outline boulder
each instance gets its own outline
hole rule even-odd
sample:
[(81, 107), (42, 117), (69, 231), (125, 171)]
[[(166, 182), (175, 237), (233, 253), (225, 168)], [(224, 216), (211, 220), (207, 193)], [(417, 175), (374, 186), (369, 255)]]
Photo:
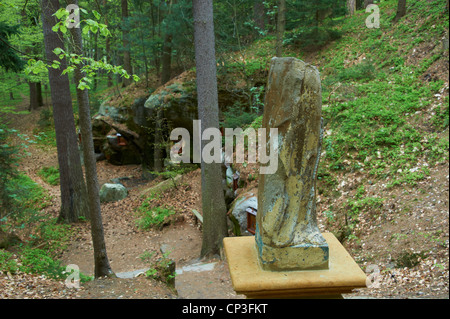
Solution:
[(121, 200), (127, 197), (128, 193), (127, 189), (121, 184), (114, 184), (106, 183), (101, 187), (100, 192), (100, 201), (103, 202), (112, 202)]
[[(242, 194), (236, 198), (236, 199), (233, 203), (228, 215), (233, 223), (235, 224), (235, 228), (234, 232), (237, 235), (244, 235), (248, 236), (253, 235), (247, 231), (247, 209), (250, 208), (257, 211), (258, 205), (258, 198), (255, 192), (250, 191)], [(239, 231), (236, 230), (237, 225), (239, 227)]]

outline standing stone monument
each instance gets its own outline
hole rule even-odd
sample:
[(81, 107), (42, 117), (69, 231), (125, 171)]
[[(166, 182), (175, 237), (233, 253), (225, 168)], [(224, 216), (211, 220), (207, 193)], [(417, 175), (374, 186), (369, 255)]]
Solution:
[[(273, 174), (260, 175), (258, 193), (258, 207), (255, 237), (229, 237), (224, 239), (224, 247), (233, 287), (237, 293), (244, 294), (250, 298), (341, 298), (343, 293), (350, 293), (353, 289), (366, 287), (366, 276), (333, 234), (320, 232), (316, 220), (316, 181), (321, 149), (322, 132), (321, 103), (321, 85), (319, 71), (313, 66), (294, 58), (273, 58), (271, 64), (265, 101), (263, 125), (268, 135), (271, 128), (278, 128), (278, 170)], [(273, 140), (266, 137), (267, 142)]]
[(322, 101), (320, 75), (316, 67), (294, 58), (273, 58), (268, 81), (262, 128), (278, 128), (278, 171), (274, 174), (261, 175), (259, 182), (258, 197), (258, 207), (256, 239), (262, 269), (279, 270), (291, 270), (324, 269), (328, 268), (329, 248), (316, 223), (316, 180), (319, 161), (322, 135), (321, 105)]

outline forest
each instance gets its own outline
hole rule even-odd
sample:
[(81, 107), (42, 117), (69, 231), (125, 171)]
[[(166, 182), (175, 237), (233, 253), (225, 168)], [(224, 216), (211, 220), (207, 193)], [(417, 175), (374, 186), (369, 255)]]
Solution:
[(224, 134), (227, 129), (257, 130), (263, 127), (269, 74), (272, 58), (294, 57), (316, 67), (320, 73), (323, 134), (316, 181), (317, 223), (320, 231), (333, 233), (368, 277), (368, 285), (343, 298), (449, 299), (449, 262), (449, 186), (449, 0), (93, 0), (0, 0), (0, 299), (243, 299), (234, 290), (223, 248), (223, 238), (255, 235), (249, 211), (257, 211), (260, 164), (248, 156), (238, 163), (208, 163), (202, 160), (175, 163), (171, 151), (178, 140), (170, 132), (183, 127), (192, 136), (211, 127)]

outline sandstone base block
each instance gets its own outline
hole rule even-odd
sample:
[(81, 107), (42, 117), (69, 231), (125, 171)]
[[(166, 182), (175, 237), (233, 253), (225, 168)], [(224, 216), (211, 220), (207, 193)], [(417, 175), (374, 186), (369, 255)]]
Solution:
[(255, 237), (229, 237), (224, 239), (224, 247), (234, 290), (239, 294), (243, 294), (250, 298), (338, 298), (345, 293), (351, 293), (354, 288), (366, 288), (366, 275), (332, 233), (323, 233), (329, 248), (329, 254), (328, 269), (316, 270), (288, 271), (269, 271), (262, 268), (258, 259), (258, 248), (255, 242)]

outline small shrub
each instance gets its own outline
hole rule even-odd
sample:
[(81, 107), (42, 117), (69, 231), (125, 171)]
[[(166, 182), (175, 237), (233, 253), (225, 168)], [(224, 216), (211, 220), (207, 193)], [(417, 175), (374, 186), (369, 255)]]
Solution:
[(164, 226), (164, 225), (168, 223), (168, 217), (176, 213), (172, 208), (156, 207), (150, 209), (150, 205), (149, 201), (145, 201), (137, 210), (144, 214), (136, 223), (138, 228), (146, 230), (153, 228), (160, 228)]
[(337, 79), (340, 81), (367, 81), (371, 80), (375, 78), (375, 69), (374, 64), (368, 61), (363, 62), (358, 64), (352, 67), (341, 70), (337, 75)]
[(7, 251), (0, 249), (0, 272), (4, 272), (5, 273), (9, 272), (12, 274), (16, 273), (19, 268), (19, 267), (15, 259), (13, 254)]
[(242, 128), (250, 124), (258, 117), (258, 113), (249, 113), (245, 111), (243, 106), (238, 103), (228, 109), (228, 111), (224, 112), (225, 118), (223, 125), (223, 127), (228, 128)]
[(435, 114), (431, 120), (432, 123), (437, 129), (442, 130), (448, 127), (449, 125), (449, 101), (448, 97), (446, 97), (444, 106), (441, 105), (436, 108), (435, 113)]
[(60, 180), (60, 176), (58, 168), (54, 167), (45, 167), (41, 169), (40, 169), (37, 174), (47, 183), (53, 186), (59, 185)]
[(11, 185), (10, 180), (18, 176), (18, 169), (17, 171), (18, 159), (17, 155), (18, 153), (18, 148), (7, 143), (9, 138), (13, 132), (3, 125), (1, 125), (0, 128), (0, 218), (2, 217), (4, 212), (8, 211), (11, 207), (13, 200), (14, 193), (14, 189)]
[(22, 266), (20, 266), (20, 270), (27, 273), (38, 274), (43, 274), (51, 278), (56, 279), (63, 279), (63, 272), (65, 269), (60, 263), (49, 256), (48, 252), (42, 249), (29, 247), (25, 247), (21, 252), (21, 258)]
[(51, 110), (49, 109), (42, 109), (40, 113), (40, 117), (38, 121), (38, 123), (39, 127), (44, 128), (51, 128), (53, 125), (53, 114)]
[(146, 277), (164, 282), (171, 288), (175, 288), (175, 282), (176, 270), (175, 263), (172, 259), (168, 258), (169, 253), (164, 253), (163, 256), (155, 261), (152, 261), (152, 258), (155, 252), (144, 252), (140, 257), (141, 261), (148, 263), (150, 267), (145, 273)]

